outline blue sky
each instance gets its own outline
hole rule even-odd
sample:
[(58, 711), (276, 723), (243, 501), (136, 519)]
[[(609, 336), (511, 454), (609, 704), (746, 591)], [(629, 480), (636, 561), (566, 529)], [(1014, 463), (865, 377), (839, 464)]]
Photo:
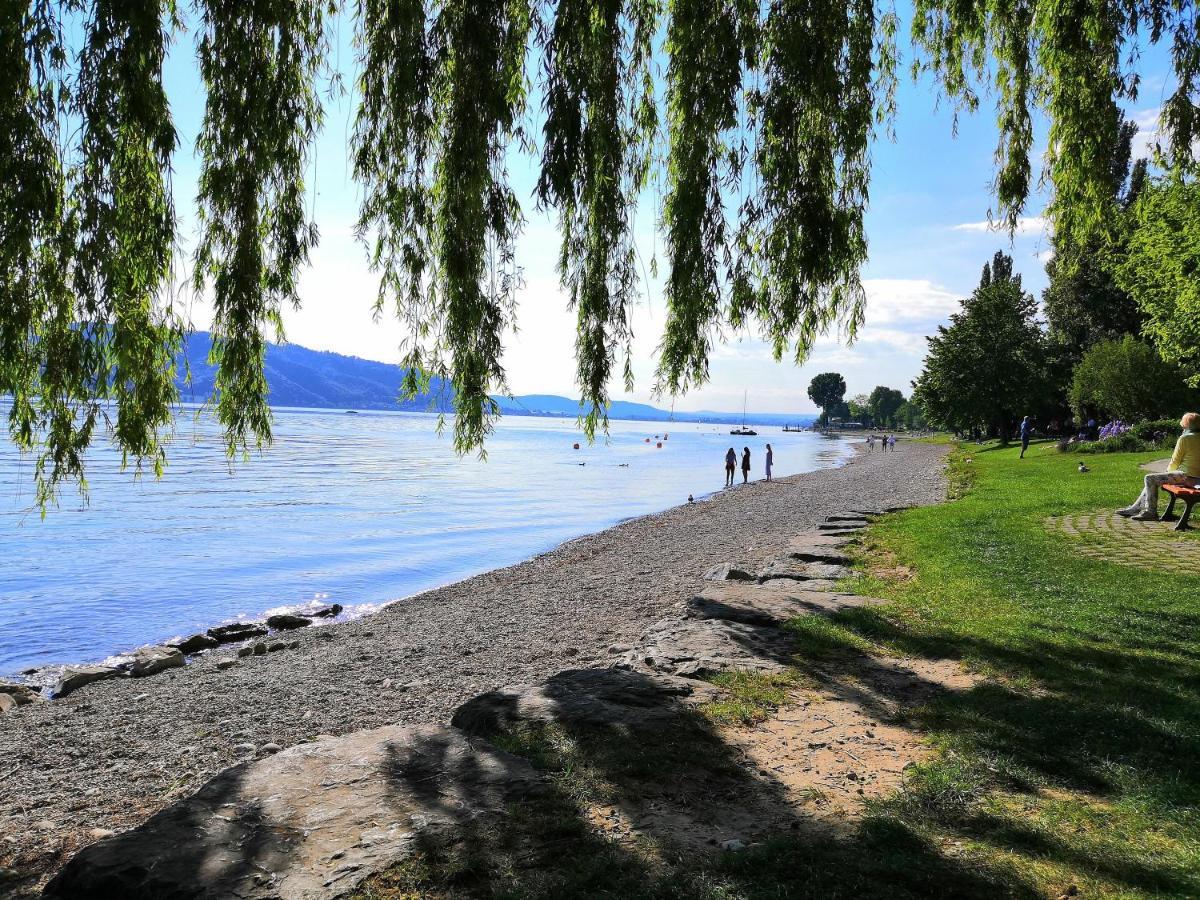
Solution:
[[(1039, 295), (1046, 282), (1043, 266), (1051, 245), (1040, 218), (1045, 194), (1034, 194), (1016, 238), (987, 229), (996, 132), (986, 96), (977, 115), (959, 117), (956, 136), (950, 104), (939, 100), (929, 78), (915, 83), (906, 74), (900, 81), (895, 143), (882, 138), (874, 141), (871, 199), (866, 222), (871, 256), (863, 274), (868, 300), (866, 326), (852, 347), (834, 333), (820, 340), (804, 366), (772, 360), (768, 348), (751, 333), (732, 335), (713, 354), (710, 384), (675, 400), (676, 409), (737, 409), (748, 390), (751, 409), (767, 412), (812, 412), (805, 390), (814, 373), (831, 370), (843, 373), (851, 396), (884, 384), (907, 392), (920, 369), (925, 340), (977, 283), (982, 266), (998, 248), (1011, 253), (1028, 289)], [(347, 149), (355, 101), (352, 91), (327, 103), (325, 130), (317, 141), (309, 178), (312, 206), (322, 239), (301, 282), (302, 310), (284, 312), (288, 340), (302, 345), (391, 362), (398, 360), (402, 330), (392, 321), (373, 322), (371, 311), (377, 284), (352, 233), (360, 195), (351, 175)], [(553, 216), (535, 211), (528, 201), (526, 228), (517, 249), (525, 280), (518, 313), (519, 332), (507, 337), (505, 363), (512, 392), (574, 394), (574, 321), (553, 268), (559, 238)], [(192, 36), (187, 35), (174, 46), (164, 75), (180, 137), (174, 178), (185, 264), (196, 241), (193, 202), (198, 165), (192, 150), (202, 117), (203, 91), (196, 73)], [(645, 284), (644, 299), (633, 316), (635, 391), (627, 395), (614, 383), (614, 397), (668, 405), (671, 398), (651, 398), (655, 354), (664, 316), (660, 277)], [(1129, 111), (1149, 135), (1162, 101), (1167, 68), (1161, 50), (1144, 55), (1142, 95)], [(654, 232), (656, 200), (652, 193), (643, 200), (635, 228), (643, 258), (661, 258), (662, 246)], [(535, 160), (513, 154), (511, 170), (518, 194), (529, 199), (536, 177)], [(337, 27), (338, 58), (352, 90), (354, 54), (348, 20)], [(210, 313), (204, 298), (181, 297), (196, 328), (208, 327)], [(901, 30), (902, 72), (911, 58), (904, 20)], [(1044, 148), (1044, 123), (1035, 144)]]

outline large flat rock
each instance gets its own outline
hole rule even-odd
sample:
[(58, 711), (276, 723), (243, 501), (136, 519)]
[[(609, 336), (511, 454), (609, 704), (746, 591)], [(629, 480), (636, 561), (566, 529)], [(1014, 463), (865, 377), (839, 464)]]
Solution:
[(676, 676), (696, 678), (731, 670), (760, 671), (778, 671), (786, 668), (796, 644), (794, 637), (785, 631), (777, 628), (716, 619), (685, 619), (665, 619), (648, 629), (639, 645), (625, 655), (619, 665), (623, 668), (663, 673)]
[(244, 900), (313, 900), (343, 896), (371, 874), (398, 863), (430, 841), (452, 840), (459, 827), (487, 816), (503, 817), (507, 803), (541, 790), (542, 783), (531, 765), (455, 728), (435, 726), (391, 726), (298, 745), (268, 758), (235, 766), (215, 777), (191, 797), (173, 804), (133, 830), (92, 844), (76, 855), (46, 888), (46, 897), (77, 900), (179, 900), (229, 898)]
[(833, 583), (841, 579), (856, 577), (857, 573), (844, 565), (825, 562), (807, 561), (800, 559), (794, 554), (771, 561), (758, 573), (758, 581), (763, 582), (779, 579), (789, 579), (799, 581), (819, 581)]
[(681, 708), (714, 699), (721, 691), (708, 683), (681, 678), (608, 668), (563, 671), (539, 684), (508, 687), (486, 693), (467, 701), (453, 714), (452, 725), (481, 736), (492, 736), (516, 722), (558, 723), (572, 726), (642, 728), (666, 724), (678, 718)]
[(780, 580), (759, 585), (723, 584), (709, 586), (687, 602), (687, 617), (695, 619), (716, 619), (758, 626), (777, 626), (803, 615), (832, 615), (847, 609), (882, 604), (882, 600), (844, 592), (812, 590), (806, 589), (805, 583), (790, 583)]

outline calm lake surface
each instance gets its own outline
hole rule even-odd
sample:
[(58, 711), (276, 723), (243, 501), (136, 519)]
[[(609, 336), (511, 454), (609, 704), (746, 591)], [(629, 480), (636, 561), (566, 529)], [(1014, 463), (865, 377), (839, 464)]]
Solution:
[[(322, 601), (342, 603), (350, 615), (537, 554), (575, 537), (712, 493), (723, 486), (723, 455), (728, 446), (751, 446), (755, 480), (763, 476), (763, 446), (772, 442), (777, 477), (842, 464), (852, 451), (847, 441), (763, 426), (755, 438), (730, 437), (729, 426), (613, 421), (610, 440), (588, 446), (570, 420), (505, 416), (487, 445), (488, 460), (454, 455), (449, 435), (437, 437), (434, 415), (277, 409), (273, 447), (229, 470), (219, 429), (187, 409), (179, 420), (164, 479), (133, 479), (108, 447), (91, 453), (87, 504), (69, 487), (44, 521), (33, 507), (32, 461), (0, 440), (0, 674), (46, 664), (100, 660), (113, 654), (218, 624)], [(655, 435), (670, 435), (657, 449)]]

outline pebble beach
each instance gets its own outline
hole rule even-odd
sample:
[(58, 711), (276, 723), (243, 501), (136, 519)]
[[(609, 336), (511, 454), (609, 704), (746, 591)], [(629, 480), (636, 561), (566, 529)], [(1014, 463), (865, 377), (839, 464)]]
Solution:
[(895, 452), (860, 453), (845, 466), (724, 490), (705, 502), (688, 503), (574, 540), (527, 561), (396, 602), (363, 619), (289, 633), (286, 650), (243, 658), (225, 646), (152, 678), (111, 680), (89, 685), (62, 699), (24, 706), (0, 718), (0, 863), (32, 888), (59, 868), (74, 851), (109, 832), (127, 829), (241, 759), (316, 738), (391, 724), (445, 723), (458, 704), (489, 689), (548, 677), (562, 669), (603, 666), (627, 652), (645, 630), (698, 590), (707, 569), (728, 563), (756, 569), (783, 551), (791, 537), (846, 509), (879, 509), (932, 503), (944, 499), (944, 447), (902, 441)]

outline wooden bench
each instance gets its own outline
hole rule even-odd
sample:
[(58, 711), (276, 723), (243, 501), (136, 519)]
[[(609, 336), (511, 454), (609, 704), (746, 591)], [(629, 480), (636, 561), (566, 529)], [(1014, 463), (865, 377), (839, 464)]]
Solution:
[(1160, 521), (1173, 521), (1176, 517), (1172, 514), (1177, 500), (1184, 501), (1185, 509), (1174, 530), (1185, 530), (1189, 528), (1189, 520), (1194, 505), (1200, 501), (1200, 488), (1181, 485), (1163, 485), (1162, 489), (1168, 492), (1171, 496), (1170, 502), (1165, 512), (1162, 516)]

